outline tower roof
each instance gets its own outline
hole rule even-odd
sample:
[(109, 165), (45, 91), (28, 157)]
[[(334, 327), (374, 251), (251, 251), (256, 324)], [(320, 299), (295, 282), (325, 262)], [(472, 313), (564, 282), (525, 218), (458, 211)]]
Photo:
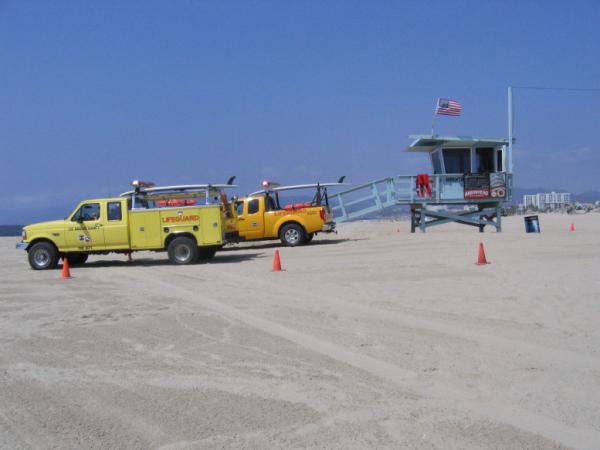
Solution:
[(451, 147), (470, 147), (475, 144), (483, 146), (498, 147), (509, 144), (508, 139), (486, 138), (471, 136), (451, 136), (429, 135), (410, 135), (409, 138), (413, 141), (406, 150), (408, 152), (431, 152), (440, 146)]

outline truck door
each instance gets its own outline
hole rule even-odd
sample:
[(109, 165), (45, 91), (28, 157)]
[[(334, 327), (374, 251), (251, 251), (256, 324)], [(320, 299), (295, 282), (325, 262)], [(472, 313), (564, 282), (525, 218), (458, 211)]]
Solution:
[(73, 215), (65, 233), (66, 246), (68, 251), (79, 251), (102, 250), (105, 248), (104, 231), (105, 218), (102, 214), (101, 203), (97, 202), (91, 202), (87, 203), (83, 203)]
[[(238, 205), (238, 216), (239, 234), (249, 240), (264, 238), (264, 232), (263, 209), (261, 204), (262, 198), (257, 198), (255, 199), (248, 199)], [(239, 205), (243, 205), (241, 209)]]
[(105, 244), (106, 249), (129, 249), (129, 230), (127, 222), (127, 209), (125, 200), (117, 200), (115, 201), (110, 201), (106, 203), (107, 214), (106, 215), (107, 218), (104, 230)]

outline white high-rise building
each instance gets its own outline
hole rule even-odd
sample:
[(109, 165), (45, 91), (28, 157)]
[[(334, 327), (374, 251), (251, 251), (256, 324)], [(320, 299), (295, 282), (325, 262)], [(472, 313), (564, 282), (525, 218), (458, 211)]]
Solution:
[(523, 204), (525, 208), (534, 207), (541, 210), (548, 209), (556, 209), (568, 205), (571, 201), (571, 193), (560, 193), (553, 192), (549, 193), (540, 193), (529, 195), (523, 195)]

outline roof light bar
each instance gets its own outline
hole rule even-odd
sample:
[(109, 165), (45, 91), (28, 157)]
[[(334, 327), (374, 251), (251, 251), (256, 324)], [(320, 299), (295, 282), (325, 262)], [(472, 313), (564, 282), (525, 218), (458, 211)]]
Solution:
[(151, 182), (148, 182), (140, 180), (134, 180), (129, 184), (132, 186), (137, 188), (141, 188), (143, 187), (147, 188), (155, 186), (155, 183)]

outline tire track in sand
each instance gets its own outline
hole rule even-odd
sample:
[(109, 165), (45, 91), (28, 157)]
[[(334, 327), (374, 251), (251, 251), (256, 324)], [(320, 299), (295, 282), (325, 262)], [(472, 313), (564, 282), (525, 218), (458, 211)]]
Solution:
[[(288, 340), (307, 350), (320, 354), (363, 371), (379, 378), (395, 384), (427, 399), (445, 403), (451, 408), (455, 408), (485, 418), (506, 424), (553, 440), (564, 445), (575, 448), (595, 448), (600, 440), (600, 432), (593, 430), (575, 428), (553, 419), (526, 411), (518, 406), (496, 402), (488, 407), (469, 398), (473, 394), (454, 386), (439, 382), (429, 386), (408, 387), (406, 382), (410, 381), (413, 385), (417, 385), (419, 374), (382, 360), (348, 350), (341, 346), (266, 319), (251, 314), (211, 299), (206, 294), (197, 292), (176, 283), (166, 281), (160, 277), (147, 277), (146, 281), (165, 288), (172, 293), (176, 293), (183, 300), (211, 310), (269, 334)], [(153, 267), (152, 272), (165, 273)]]
[[(366, 317), (390, 323), (407, 328), (424, 330), (470, 341), (478, 344), (512, 353), (516, 350), (535, 361), (551, 361), (555, 364), (560, 365), (566, 364), (570, 367), (585, 370), (600, 371), (600, 359), (570, 350), (549, 348), (539, 344), (528, 342), (515, 338), (493, 335), (488, 333), (476, 331), (466, 327), (460, 327), (442, 319), (428, 318), (409, 312), (400, 312), (382, 309), (376, 307), (334, 297), (330, 295), (325, 296), (316, 291), (311, 291), (312, 303), (317, 306), (326, 305), (354, 315), (359, 318)], [(289, 292), (289, 287), (263, 278), (262, 282), (268, 282), (268, 291), (274, 294), (284, 302)], [(230, 274), (224, 271), (219, 277), (231, 277), (235, 282), (232, 286), (243, 285), (239, 278), (244, 278), (249, 281), (256, 282), (254, 278), (237, 274)], [(174, 274), (178, 277), (186, 278), (192, 281), (198, 281), (193, 276), (182, 274)], [(323, 307), (320, 312), (328, 312)], [(175, 275), (169, 271), (169, 276)], [(291, 303), (286, 304), (290, 306), (295, 306)]]

